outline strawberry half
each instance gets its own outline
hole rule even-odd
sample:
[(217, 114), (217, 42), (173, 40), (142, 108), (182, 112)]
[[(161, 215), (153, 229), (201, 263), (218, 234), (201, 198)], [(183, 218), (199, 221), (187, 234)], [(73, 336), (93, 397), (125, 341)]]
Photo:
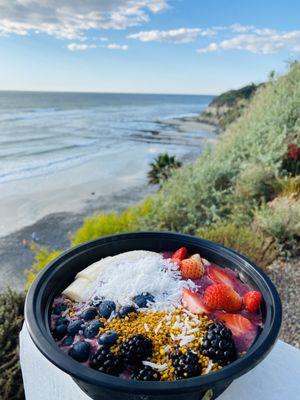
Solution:
[(205, 269), (200, 257), (199, 255), (199, 258), (195, 255), (187, 259), (182, 260), (180, 265), (182, 277), (186, 279), (198, 279), (202, 277), (204, 275)]
[(210, 314), (211, 310), (205, 305), (201, 297), (196, 293), (184, 287), (182, 297), (182, 302), (183, 306), (187, 308), (190, 312), (195, 313), (204, 314), (202, 313)]
[(220, 319), (225, 323), (226, 327), (230, 329), (235, 336), (240, 336), (245, 334), (249, 332), (252, 332), (256, 330), (255, 326), (246, 318), (242, 316), (239, 314), (231, 314), (227, 313), (225, 314), (221, 314), (217, 317)]
[(180, 265), (180, 263), (186, 256), (187, 252), (187, 248), (183, 247), (182, 247), (173, 253), (170, 259), (171, 261)]
[(251, 312), (257, 312), (261, 303), (262, 299), (262, 294), (258, 291), (248, 291), (244, 296), (245, 309)]
[(218, 284), (214, 284), (207, 287), (204, 293), (204, 300), (205, 304), (212, 308), (216, 310), (237, 311), (242, 308), (243, 301), (237, 292), (230, 287), (220, 283)]
[(210, 279), (217, 283), (221, 283), (228, 286), (232, 288), (234, 288), (235, 279), (224, 269), (219, 267), (211, 265), (207, 267), (207, 273)]

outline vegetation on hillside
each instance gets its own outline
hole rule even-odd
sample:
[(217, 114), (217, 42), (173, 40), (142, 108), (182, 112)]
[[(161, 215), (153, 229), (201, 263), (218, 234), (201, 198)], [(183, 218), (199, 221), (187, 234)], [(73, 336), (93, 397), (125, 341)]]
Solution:
[(24, 319), (24, 312), (23, 310), (25, 297), (25, 293), (18, 293), (8, 290), (0, 294), (0, 398), (4, 400), (21, 400), (25, 399), (22, 381), (22, 377), (19, 360), (19, 335)]
[(241, 116), (244, 109), (248, 106), (251, 99), (258, 89), (263, 84), (257, 85), (251, 84), (236, 90), (230, 90), (221, 94), (213, 99), (206, 110), (205, 110), (200, 114), (199, 119), (204, 122), (216, 125), (222, 130), (223, 130), (231, 123)]

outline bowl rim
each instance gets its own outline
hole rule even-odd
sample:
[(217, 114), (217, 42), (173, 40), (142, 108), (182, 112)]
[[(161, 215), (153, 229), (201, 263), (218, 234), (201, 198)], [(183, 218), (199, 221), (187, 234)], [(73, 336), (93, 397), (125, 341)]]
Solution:
[[(65, 251), (51, 262), (40, 272), (28, 291), (25, 302), (25, 322), (31, 338), (38, 349), (51, 363), (77, 380), (100, 387), (127, 393), (161, 394), (165, 392), (169, 394), (181, 393), (207, 389), (221, 381), (232, 381), (256, 366), (270, 351), (278, 337), (282, 319), (282, 307), (280, 298), (276, 289), (268, 276), (250, 260), (231, 249), (211, 241), (190, 235), (173, 232), (159, 231), (139, 231), (106, 236), (83, 243)], [(245, 355), (218, 371), (192, 378), (175, 381), (142, 382), (111, 376), (94, 370), (74, 360), (60, 350), (50, 333), (48, 325), (48, 315), (42, 319), (38, 317), (42, 296), (42, 292), (47, 285), (47, 278), (55, 268), (86, 251), (101, 244), (130, 239), (132, 240), (142, 237), (154, 238), (155, 236), (180, 241), (186, 246), (191, 245), (204, 247), (216, 253), (221, 253), (224, 257), (240, 265), (244, 264), (247, 271), (256, 280), (263, 294), (264, 299), (271, 303), (267, 307), (266, 321), (257, 338)]]

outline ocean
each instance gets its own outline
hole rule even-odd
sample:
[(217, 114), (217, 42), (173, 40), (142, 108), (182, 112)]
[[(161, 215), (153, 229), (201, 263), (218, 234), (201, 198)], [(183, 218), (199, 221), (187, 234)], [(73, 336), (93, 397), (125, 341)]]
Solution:
[[(197, 145), (192, 139), (196, 132), (187, 132), (183, 135), (174, 135), (174, 127), (164, 123), (167, 118), (196, 115), (210, 102), (212, 96), (132, 94), (62, 93), (22, 92), (0, 92), (0, 185), (7, 182), (24, 180), (39, 175), (47, 175), (79, 165), (94, 157), (108, 156), (110, 149), (119, 149), (118, 154), (122, 158), (133, 145), (137, 151), (144, 153), (149, 160), (161, 151), (168, 150), (180, 156), (188, 147)], [(155, 143), (155, 150), (150, 146)], [(105, 168), (111, 168), (109, 164)]]

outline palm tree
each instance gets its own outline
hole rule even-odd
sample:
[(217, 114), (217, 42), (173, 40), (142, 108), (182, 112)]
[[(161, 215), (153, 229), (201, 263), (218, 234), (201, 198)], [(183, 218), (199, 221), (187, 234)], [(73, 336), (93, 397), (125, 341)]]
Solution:
[(148, 180), (149, 184), (153, 184), (154, 185), (158, 184), (161, 186), (163, 182), (169, 178), (172, 174), (174, 169), (181, 167), (181, 162), (177, 161), (175, 156), (169, 156), (168, 153), (163, 153), (158, 156), (154, 161), (154, 162), (150, 164), (151, 168), (148, 174)]

